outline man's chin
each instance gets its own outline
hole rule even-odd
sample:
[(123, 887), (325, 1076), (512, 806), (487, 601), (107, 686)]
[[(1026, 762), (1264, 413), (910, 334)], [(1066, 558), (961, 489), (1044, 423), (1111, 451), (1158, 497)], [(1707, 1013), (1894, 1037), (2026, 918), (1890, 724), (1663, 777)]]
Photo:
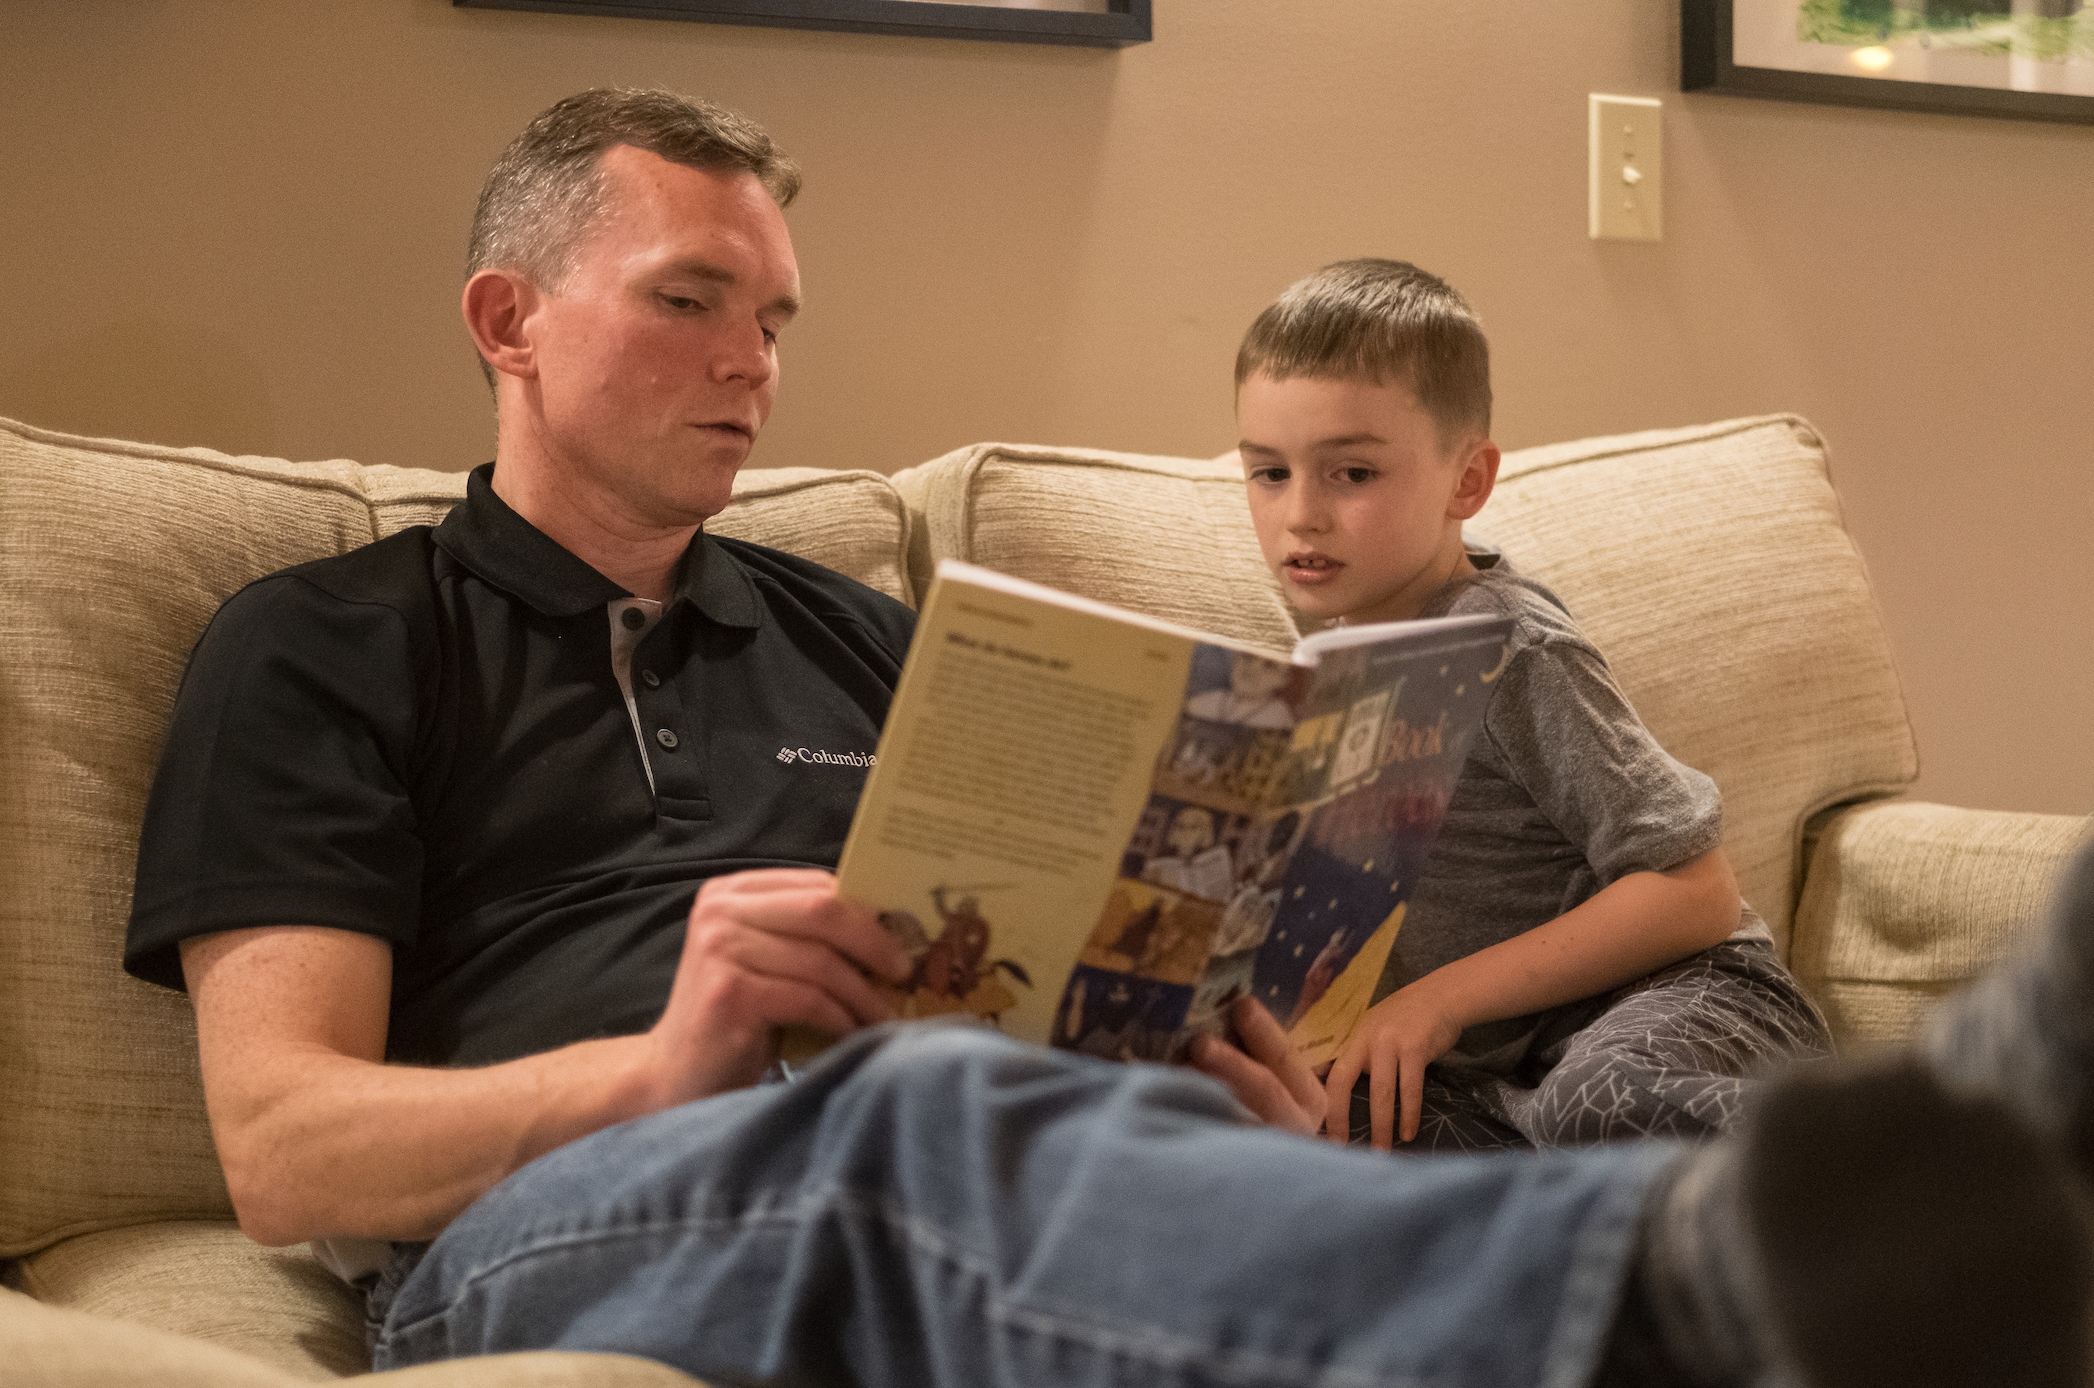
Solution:
[(736, 446), (707, 449), (702, 455), (683, 464), (674, 478), (665, 478), (665, 497), (684, 517), (686, 523), (702, 522), (726, 507), (731, 500), (733, 480), (747, 461), (751, 450), (750, 442), (743, 438)]

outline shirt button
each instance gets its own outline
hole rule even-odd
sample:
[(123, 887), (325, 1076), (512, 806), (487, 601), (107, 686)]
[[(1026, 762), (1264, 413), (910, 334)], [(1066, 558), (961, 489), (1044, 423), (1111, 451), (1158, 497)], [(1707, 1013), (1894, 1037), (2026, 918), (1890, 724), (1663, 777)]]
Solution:
[(656, 731), (655, 736), (660, 745), (666, 749), (673, 749), (678, 746), (679, 740), (676, 734), (668, 728), (660, 728)]
[(621, 622), (627, 629), (636, 631), (645, 625), (646, 618), (643, 612), (637, 607), (627, 607), (621, 614)]
[(650, 688), (659, 687), (661, 681), (659, 675), (650, 669), (646, 669), (641, 671), (641, 679)]

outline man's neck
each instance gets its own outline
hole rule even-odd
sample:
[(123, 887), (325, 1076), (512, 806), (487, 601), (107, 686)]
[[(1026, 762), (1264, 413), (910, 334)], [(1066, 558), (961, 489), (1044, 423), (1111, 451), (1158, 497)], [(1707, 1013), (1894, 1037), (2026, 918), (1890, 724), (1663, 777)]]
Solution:
[(679, 566), (698, 526), (666, 527), (649, 524), (625, 512), (616, 499), (574, 481), (572, 475), (556, 467), (542, 465), (498, 451), (492, 482), (493, 492), (523, 518), (607, 578), (641, 598), (667, 602), (675, 590)]

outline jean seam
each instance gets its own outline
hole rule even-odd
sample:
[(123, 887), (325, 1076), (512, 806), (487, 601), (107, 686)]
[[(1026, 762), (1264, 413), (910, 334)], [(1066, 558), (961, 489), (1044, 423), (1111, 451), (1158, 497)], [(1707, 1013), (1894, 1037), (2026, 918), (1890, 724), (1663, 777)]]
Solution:
[(1536, 1388), (1583, 1388), (1590, 1380), (1616, 1316), (1633, 1254), (1630, 1247), (1638, 1235), (1658, 1170), (1683, 1158), (1685, 1147), (1654, 1144), (1611, 1180), (1578, 1234), (1560, 1308), (1542, 1362)]
[[(1246, 1350), (1217, 1352), (1195, 1341), (1142, 1323), (1102, 1323), (1094, 1314), (1044, 1298), (1015, 1299), (997, 1291), (991, 1264), (955, 1243), (943, 1227), (912, 1215), (896, 1202), (831, 1188), (781, 1204), (758, 1204), (733, 1213), (638, 1220), (542, 1236), (507, 1248), (500, 1258), (467, 1272), (445, 1306), (410, 1323), (387, 1327), (379, 1342), (403, 1340), (447, 1318), (471, 1286), (535, 1258), (619, 1239), (675, 1233), (761, 1232), (774, 1224), (779, 1231), (796, 1230), (825, 1215), (874, 1224), (902, 1237), (913, 1249), (948, 1264), (983, 1286), (984, 1318), (992, 1328), (1008, 1333), (1045, 1336), (1100, 1355), (1134, 1359), (1164, 1372), (1197, 1373), (1212, 1382), (1247, 1385), (1280, 1382), (1332, 1388), (1421, 1388), (1434, 1380), (1407, 1374), (1397, 1377), (1341, 1366), (1322, 1366)], [(1157, 1354), (1158, 1341), (1180, 1348), (1174, 1354)]]

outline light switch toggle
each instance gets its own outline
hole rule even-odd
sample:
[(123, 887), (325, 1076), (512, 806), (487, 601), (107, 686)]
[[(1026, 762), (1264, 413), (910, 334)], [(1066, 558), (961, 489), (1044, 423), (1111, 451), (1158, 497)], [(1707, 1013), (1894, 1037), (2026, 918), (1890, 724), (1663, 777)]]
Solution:
[(1589, 95), (1588, 233), (1594, 239), (1655, 241), (1662, 239), (1662, 181), (1661, 104), (1658, 99), (1595, 94)]

